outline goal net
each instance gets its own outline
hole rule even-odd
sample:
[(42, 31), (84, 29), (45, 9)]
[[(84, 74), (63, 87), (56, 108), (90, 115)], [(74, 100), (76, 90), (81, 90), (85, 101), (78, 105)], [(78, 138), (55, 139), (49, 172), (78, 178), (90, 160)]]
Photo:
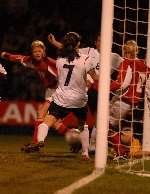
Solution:
[[(107, 164), (110, 160), (118, 168), (132, 173), (136, 173), (147, 176), (150, 176), (150, 79), (148, 76), (148, 69), (139, 72), (135, 67), (136, 65), (134, 61), (134, 68), (131, 67), (130, 72), (128, 75), (129, 78), (125, 87), (121, 87), (117, 90), (110, 91), (110, 107), (108, 139), (108, 151)], [(150, 4), (149, 0), (137, 0), (133, 1), (129, 0), (121, 0), (123, 1), (114, 0), (114, 5), (113, 30), (112, 51), (123, 57), (128, 50), (126, 44), (127, 40), (130, 43), (137, 43), (138, 47), (138, 53), (137, 55), (138, 59), (143, 59), (147, 61), (146, 65), (150, 67), (150, 52), (149, 48), (150, 40), (150, 9), (149, 11)], [(134, 100), (135, 92), (134, 87), (136, 87), (136, 92), (141, 92), (140, 99), (136, 104)], [(114, 69), (114, 73), (111, 75), (111, 79), (116, 80), (120, 69)], [(129, 94), (134, 96), (130, 96), (130, 103), (123, 97)], [(138, 77), (138, 82), (135, 81)], [(126, 68), (126, 75), (128, 70)], [(113, 116), (113, 122), (111, 120)], [(116, 122), (118, 124), (113, 124)], [(97, 155), (96, 157), (100, 159)]]
[[(121, 85), (119, 89), (110, 91), (109, 121), (108, 142), (108, 153), (107, 162), (113, 163), (117, 168), (126, 170), (131, 173), (136, 173), (147, 176), (150, 176), (150, 105), (150, 79), (148, 76), (148, 66), (150, 67), (150, 4), (149, 0), (137, 0), (133, 1), (129, 0), (121, 0), (123, 1), (114, 0), (113, 11), (114, 11), (113, 22), (113, 30), (112, 51), (123, 56), (126, 54), (126, 58), (128, 58), (128, 51), (133, 49), (137, 56), (137, 60), (142, 59), (141, 62), (133, 62), (133, 64), (128, 64), (130, 67), (128, 73), (128, 67), (125, 72), (125, 73), (128, 78), (124, 87)], [(103, 168), (105, 161), (99, 165), (98, 161), (103, 159), (105, 152), (100, 150), (100, 148), (96, 148), (96, 168)], [(124, 69), (116, 68), (111, 76), (111, 82), (116, 79), (125, 80), (126, 78), (118, 78), (119, 71), (124, 71)], [(97, 136), (102, 142), (105, 138), (106, 131), (101, 129), (101, 133), (97, 132)], [(135, 92), (141, 93), (136, 103), (135, 101)], [(103, 145), (97, 141), (95, 146), (99, 146)], [(130, 98), (130, 102), (124, 98), (125, 96)], [(146, 67), (144, 67), (143, 60), (146, 60)], [(97, 120), (98, 128), (102, 126)], [(100, 31), (103, 39), (103, 36), (104, 30)], [(101, 58), (102, 66), (104, 62), (102, 56)], [(108, 43), (102, 40), (101, 46), (103, 47), (102, 43)], [(102, 105), (102, 102), (98, 102), (98, 106)], [(143, 65), (143, 69), (140, 70), (140, 65)], [(98, 107), (98, 115), (101, 113)], [(100, 72), (100, 76), (104, 76)], [(104, 131), (105, 135), (104, 136), (102, 131)], [(138, 64), (139, 63), (139, 68), (137, 68)], [(122, 77), (123, 73), (120, 74)], [(104, 85), (100, 83), (101, 86)]]

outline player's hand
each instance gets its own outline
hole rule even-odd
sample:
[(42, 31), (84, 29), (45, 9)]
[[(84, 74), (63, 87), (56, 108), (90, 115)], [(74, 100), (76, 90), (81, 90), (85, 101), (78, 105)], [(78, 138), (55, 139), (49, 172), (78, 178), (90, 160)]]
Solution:
[(0, 74), (2, 74), (6, 75), (7, 73), (4, 67), (0, 64)]
[(50, 33), (48, 36), (48, 41), (52, 44), (54, 44), (55, 40), (56, 42), (54, 35)]
[(2, 51), (4, 52), (1, 52), (0, 56), (3, 58), (5, 56), (6, 52)]

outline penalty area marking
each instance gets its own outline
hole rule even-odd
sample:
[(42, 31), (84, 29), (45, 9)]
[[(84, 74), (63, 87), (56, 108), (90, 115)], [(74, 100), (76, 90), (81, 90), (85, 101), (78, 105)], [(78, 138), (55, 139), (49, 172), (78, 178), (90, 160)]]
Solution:
[(55, 194), (71, 194), (76, 190), (84, 186), (93, 181), (97, 178), (101, 176), (104, 172), (104, 169), (97, 169), (95, 170), (91, 173), (91, 174), (87, 176), (82, 178), (68, 186), (64, 187), (64, 188), (59, 190), (54, 193)]

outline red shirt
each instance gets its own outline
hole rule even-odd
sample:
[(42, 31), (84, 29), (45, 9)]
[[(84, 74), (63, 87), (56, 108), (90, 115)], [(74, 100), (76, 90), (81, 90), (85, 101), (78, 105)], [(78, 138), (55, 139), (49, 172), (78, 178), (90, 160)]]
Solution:
[(34, 60), (32, 56), (16, 55), (11, 54), (9, 53), (5, 53), (4, 58), (5, 58), (11, 61), (16, 61), (20, 62), (25, 66), (31, 68), (33, 68), (38, 71), (38, 75), (39, 74), (41, 79), (43, 83), (46, 88), (48, 87), (52, 88), (56, 87), (56, 79), (57, 75), (56, 62), (55, 60), (49, 57), (45, 57), (40, 61), (38, 61)]
[(111, 82), (110, 89), (111, 91), (119, 89), (122, 85), (125, 79), (127, 72), (128, 67), (130, 66), (132, 72), (132, 76), (130, 84), (128, 87), (128, 88), (124, 95), (123, 93), (122, 99), (124, 99), (127, 103), (132, 104), (137, 104), (141, 98), (142, 93), (142, 89), (145, 83), (147, 76), (150, 72), (150, 70), (146, 65), (144, 60), (138, 59), (129, 59), (125, 58), (123, 62), (121, 63), (119, 67), (119, 71), (118, 75), (117, 80)]

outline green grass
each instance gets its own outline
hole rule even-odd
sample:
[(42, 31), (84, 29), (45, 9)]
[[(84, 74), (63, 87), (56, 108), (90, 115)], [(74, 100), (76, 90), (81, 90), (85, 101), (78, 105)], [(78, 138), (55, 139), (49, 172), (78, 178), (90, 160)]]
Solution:
[[(11, 135), (0, 135), (0, 194), (51, 194), (55, 192), (55, 191), (64, 187), (83, 177), (89, 175), (93, 171), (94, 167), (94, 157), (89, 161), (82, 161), (80, 154), (74, 154), (70, 153), (68, 145), (64, 141), (63, 137), (48, 137), (46, 146), (44, 148), (41, 152), (37, 153), (26, 154), (21, 152), (20, 149), (23, 144), (31, 141), (31, 138), (29, 136), (17, 135), (19, 136)], [(94, 181), (85, 187), (74, 192), (74, 194), (150, 194), (150, 178), (145, 178), (118, 172), (112, 168), (109, 168), (104, 175)]]

